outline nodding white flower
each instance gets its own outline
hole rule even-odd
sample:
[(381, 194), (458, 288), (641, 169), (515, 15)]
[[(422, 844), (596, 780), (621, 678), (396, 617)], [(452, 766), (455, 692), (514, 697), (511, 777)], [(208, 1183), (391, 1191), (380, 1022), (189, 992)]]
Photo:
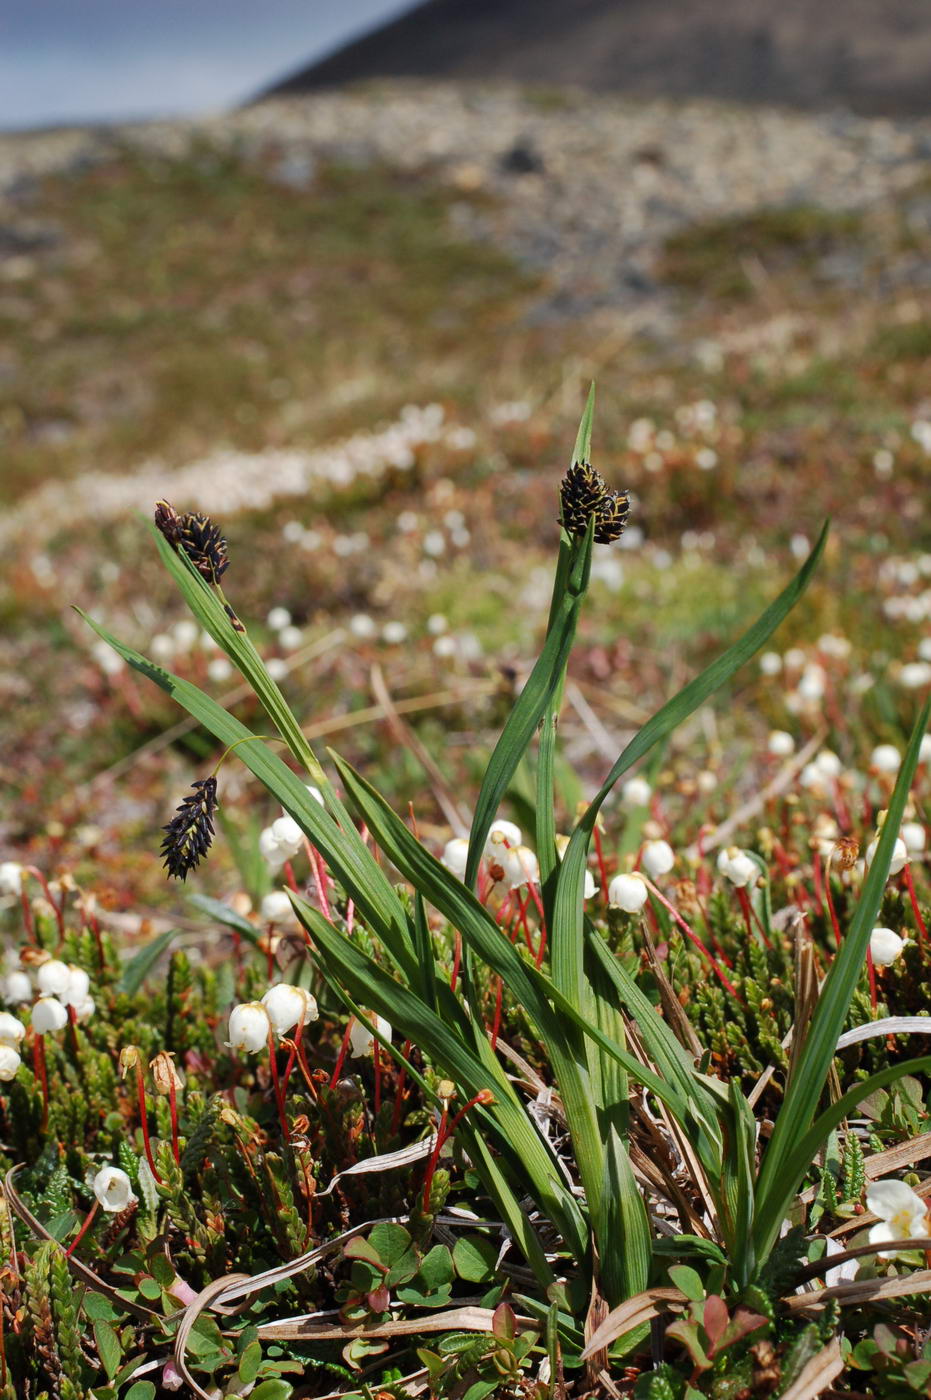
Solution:
[[(889, 877), (899, 874), (908, 861), (908, 848), (900, 836), (895, 843), (889, 868)], [(864, 856), (866, 868), (870, 867), (875, 856), (880, 837), (876, 837), (867, 847)]]
[(923, 824), (915, 821), (903, 823), (899, 833), (905, 844), (909, 854), (919, 854), (924, 851), (926, 844), (926, 831)]
[(892, 774), (897, 772), (901, 764), (901, 756), (899, 750), (892, 744), (882, 744), (873, 749), (870, 759), (870, 766), (873, 771)]
[(137, 1199), (132, 1189), (132, 1184), (126, 1172), (119, 1168), (108, 1166), (98, 1171), (93, 1180), (94, 1193), (103, 1210), (110, 1213), (118, 1213), (124, 1210)]
[(266, 617), (267, 624), (272, 630), (277, 631), (287, 627), (291, 624), (292, 620), (290, 612), (284, 606), (276, 606), (271, 609)]
[(875, 927), (871, 932), (869, 946), (873, 962), (876, 966), (885, 967), (890, 965), (896, 961), (903, 951), (906, 940), (893, 930), (885, 927)]
[(654, 879), (671, 871), (675, 863), (675, 855), (669, 843), (661, 839), (648, 841), (644, 844), (641, 855), (641, 863), (649, 878)]
[(16, 1047), (25, 1038), (26, 1027), (19, 1019), (8, 1012), (0, 1012), (0, 1044)]
[(540, 872), (539, 863), (536, 855), (528, 846), (521, 845), (508, 854), (512, 870), (516, 867), (519, 872), (519, 878), (514, 879), (512, 887), (516, 888), (525, 884), (533, 884), (538, 885), (540, 881)]
[(63, 1002), (68, 994), (71, 982), (71, 968), (61, 960), (55, 959), (50, 959), (37, 967), (36, 978), (40, 993), (47, 996), (59, 997)]
[(282, 890), (268, 892), (261, 900), (261, 916), (264, 921), (272, 923), (281, 923), (293, 920), (294, 912), (289, 896)]
[(262, 997), (262, 1002), (275, 1033), (280, 1036), (285, 1035), (300, 1022), (305, 1023), (318, 1019), (318, 1010), (315, 998), (304, 989), (290, 984), (279, 983), (271, 986)]
[(771, 651), (767, 651), (762, 654), (759, 659), (759, 666), (762, 673), (767, 676), (772, 676), (776, 675), (781, 671), (783, 663), (782, 657), (778, 653)]
[(298, 853), (303, 843), (303, 834), (297, 822), (289, 815), (284, 815), (273, 822), (270, 829), (274, 838), (283, 853), (287, 859)]
[(824, 777), (834, 779), (839, 777), (843, 770), (842, 762), (838, 755), (829, 749), (823, 749), (814, 758), (813, 765)]
[[(880, 1218), (880, 1222), (870, 1228), (869, 1237), (870, 1243), (890, 1242), (912, 1238), (923, 1238), (931, 1236), (931, 1219), (929, 1215), (929, 1204), (903, 1182), (898, 1180), (883, 1180), (872, 1183), (867, 1189), (866, 1202), (868, 1209)], [(879, 1254), (881, 1258), (894, 1258), (897, 1252), (881, 1250)]]
[(88, 1020), (95, 1014), (96, 1008), (94, 997), (88, 996), (79, 1001), (71, 1003), (78, 1022), (83, 1022)]
[(270, 1017), (262, 1002), (241, 1003), (233, 1008), (229, 1018), (229, 1039), (227, 1043), (229, 1048), (246, 1053), (257, 1053), (266, 1047), (269, 1034), (272, 1028)]
[[(357, 1019), (353, 1022), (350, 1032), (350, 1054), (352, 1058), (362, 1058), (372, 1053), (374, 1044), (374, 1036), (362, 1022)], [(389, 1022), (380, 1016), (374, 1016), (374, 1023), (379, 1033), (387, 1040), (392, 1040), (392, 1028)]]
[(742, 888), (755, 883), (760, 873), (759, 867), (754, 859), (745, 851), (735, 846), (720, 851), (717, 862), (717, 868), (735, 887)]
[(261, 833), (259, 839), (259, 849), (260, 853), (267, 863), (272, 871), (279, 869), (284, 863), (286, 858), (273, 832), (272, 827), (267, 827)]
[(52, 996), (41, 996), (32, 1007), (32, 1026), (37, 1035), (41, 1035), (64, 1028), (68, 1021), (68, 1013), (64, 1005), (56, 998)]
[(522, 834), (520, 828), (510, 821), (504, 820), (496, 820), (491, 824), (485, 846), (485, 855), (496, 855), (503, 843), (510, 847), (519, 847), (522, 843)]
[(616, 906), (629, 913), (636, 913), (642, 908), (648, 897), (648, 889), (642, 877), (636, 872), (616, 875), (611, 881), (608, 888), (609, 903)]
[(919, 762), (923, 763), (927, 763), (931, 762), (931, 733), (926, 733), (922, 738), (919, 749)]
[(21, 1057), (14, 1045), (3, 1041), (0, 1045), (0, 1082), (10, 1082), (16, 1075), (21, 1063)]
[(454, 837), (446, 843), (441, 860), (443, 865), (461, 881), (464, 877), (466, 868), (469, 846), (469, 841), (462, 837)]
[(90, 979), (88, 974), (84, 969), (71, 965), (69, 969), (69, 978), (68, 985), (64, 992), (58, 994), (61, 1000), (65, 1006), (77, 1006), (90, 999)]
[(6, 977), (4, 984), (4, 999), (9, 1002), (14, 1003), (30, 1002), (33, 997), (32, 981), (24, 971), (15, 970)]
[(19, 896), (22, 890), (23, 867), (17, 862), (8, 861), (0, 863), (0, 895), (9, 896)]
[(788, 731), (780, 730), (772, 730), (768, 738), (768, 751), (770, 755), (782, 757), (791, 755), (795, 750), (795, 741), (793, 737)]
[(635, 776), (623, 784), (621, 791), (621, 804), (628, 809), (648, 806), (652, 795), (652, 789), (649, 783), (643, 777)]
[(824, 695), (826, 678), (824, 670), (818, 663), (812, 662), (804, 668), (796, 687), (797, 694), (803, 702), (812, 703), (821, 699)]

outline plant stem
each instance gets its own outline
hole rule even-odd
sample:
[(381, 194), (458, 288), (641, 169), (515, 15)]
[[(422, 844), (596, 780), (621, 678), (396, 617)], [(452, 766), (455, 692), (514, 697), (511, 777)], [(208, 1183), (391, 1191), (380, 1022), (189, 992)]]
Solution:
[(923, 945), (927, 939), (927, 929), (921, 914), (914, 885), (910, 862), (907, 862), (903, 871), (903, 875), (909, 895), (920, 941)]
[(92, 1223), (95, 1218), (99, 1208), (99, 1201), (95, 1199), (76, 1237), (65, 1251), (66, 1257), (70, 1257), (87, 1232)]
[(143, 1072), (141, 1062), (137, 1060), (136, 1069), (137, 1099), (146, 1160), (156, 1182), (162, 1185), (162, 1179), (156, 1167), (152, 1150), (149, 1133), (147, 1107)]

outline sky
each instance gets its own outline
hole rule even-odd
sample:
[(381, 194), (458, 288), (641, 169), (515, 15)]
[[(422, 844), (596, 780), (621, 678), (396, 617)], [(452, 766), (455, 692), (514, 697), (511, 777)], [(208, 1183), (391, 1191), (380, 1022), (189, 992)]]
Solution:
[(0, 0), (0, 129), (26, 128), (64, 123), (205, 112), (241, 101), (273, 80), (410, 7), (413, 0)]

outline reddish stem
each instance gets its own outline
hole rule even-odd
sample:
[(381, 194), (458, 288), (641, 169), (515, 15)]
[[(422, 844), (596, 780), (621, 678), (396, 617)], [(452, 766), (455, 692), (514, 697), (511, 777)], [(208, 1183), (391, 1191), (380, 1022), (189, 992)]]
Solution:
[(162, 1179), (156, 1168), (149, 1135), (147, 1107), (143, 1072), (141, 1063), (137, 1060), (136, 1069), (137, 1099), (145, 1153), (149, 1168), (156, 1182), (162, 1185)]
[(23, 913), (24, 923), (27, 940), (32, 944), (35, 940), (34, 924), (31, 907), (26, 890), (21, 887), (20, 892), (20, 896)]
[(461, 933), (455, 929), (454, 955), (453, 966), (450, 981), (450, 988), (455, 993), (457, 985), (461, 961), (462, 949), (462, 940)]
[(65, 1251), (66, 1257), (70, 1257), (81, 1241), (84, 1237), (96, 1216), (99, 1206), (99, 1201), (95, 1199), (76, 1237)]
[(59, 947), (65, 935), (65, 929), (63, 911), (52, 896), (48, 882), (42, 872), (36, 866), (24, 866), (25, 871), (38, 880), (42, 887), (46, 898), (54, 912), (59, 934)]
[(722, 984), (737, 1001), (741, 1003), (741, 998), (713, 955), (680, 913), (651, 881), (640, 873), (649, 890), (667, 910), (689, 939), (695, 945), (714, 971)]
[(874, 963), (871, 951), (868, 946), (866, 956), (869, 979), (871, 1005), (874, 1012), (877, 1008), (878, 1001), (877, 990), (877, 984)]
[(374, 1040), (372, 1047), (374, 1070), (374, 1108), (376, 1120), (380, 1112), (381, 1104), (382, 1071), (381, 1048), (379, 1041)]
[(825, 868), (825, 891), (830, 919), (836, 942), (836, 949), (839, 950), (842, 942), (840, 929), (833, 898), (830, 875), (830, 857)]
[(909, 895), (916, 924), (918, 929), (920, 942), (924, 944), (927, 939), (927, 929), (921, 914), (915, 889), (910, 863), (907, 862), (903, 871), (903, 875)]
[(351, 1017), (346, 1027), (338, 1057), (331, 1076), (330, 1085), (331, 1090), (335, 1089), (342, 1071), (348, 1051), (351, 1031), (356, 1017)]
[(302, 1037), (305, 1023), (303, 1011), (295, 1029), (292, 1045), (283, 1075), (283, 1082), (282, 1095), (286, 1098), (290, 1079), (298, 1049), (298, 1045)]
[(286, 861), (283, 867), (283, 871), (287, 882), (289, 886), (294, 893), (301, 894), (290, 861)]
[(767, 935), (760, 919), (752, 905), (747, 889), (740, 886), (737, 890), (738, 897), (747, 926), (748, 936), (752, 937), (752, 926), (755, 922), (766, 947), (772, 949), (772, 944)]
[(310, 842), (305, 840), (309, 858), (314, 874), (319, 906), (324, 917), (329, 923), (333, 922), (327, 894), (327, 878), (324, 863), (318, 851)]
[(290, 1144), (290, 1132), (287, 1121), (276, 1057), (276, 1049), (273, 1032), (269, 1030), (268, 1037), (268, 1045), (270, 1069), (276, 1103), (283, 1140)]
[(601, 884), (601, 893), (603, 901), (607, 904), (608, 900), (608, 878), (600, 832), (596, 821), (593, 831), (593, 836)]
[[(395, 1136), (399, 1128), (405, 1094), (406, 1072), (406, 1064), (402, 1061), (399, 1070), (396, 1086), (394, 1105), (391, 1124), (391, 1133)], [(405, 1062), (411, 1052), (411, 1041), (407, 1040), (404, 1044), (402, 1053)]]
[(424, 1179), (423, 1196), (423, 1210), (425, 1214), (429, 1212), (431, 1189), (440, 1151), (445, 1140), (448, 1115), (448, 1104), (444, 1103), (433, 1150), (429, 1159)]

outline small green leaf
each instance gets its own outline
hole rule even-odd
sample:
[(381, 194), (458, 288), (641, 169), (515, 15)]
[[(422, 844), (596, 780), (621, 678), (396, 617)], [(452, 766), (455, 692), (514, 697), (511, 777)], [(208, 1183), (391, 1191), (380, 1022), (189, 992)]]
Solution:
[(156, 1393), (156, 1389), (153, 1383), (146, 1380), (135, 1382), (126, 1393), (125, 1400), (154, 1400)]
[(486, 1237), (475, 1235), (466, 1235), (457, 1240), (453, 1250), (453, 1262), (459, 1277), (468, 1282), (483, 1283), (493, 1278), (499, 1250), (495, 1243)]
[(177, 933), (177, 930), (171, 929), (165, 931), (136, 953), (125, 966), (118, 985), (118, 990), (130, 996), (138, 992), (146, 977), (150, 973)]
[(250, 1343), (245, 1349), (240, 1357), (237, 1369), (237, 1380), (243, 1384), (248, 1385), (255, 1381), (262, 1363), (262, 1351), (260, 1343), (256, 1340)]
[(103, 1319), (99, 1319), (93, 1323), (93, 1331), (98, 1354), (108, 1379), (113, 1379), (120, 1366), (122, 1358), (122, 1348), (116, 1332), (109, 1322)]
[(699, 1302), (703, 1300), (705, 1295), (703, 1283), (698, 1273), (687, 1265), (671, 1266), (668, 1271), (671, 1282), (691, 1301)]
[(418, 1281), (422, 1282), (428, 1290), (432, 1291), (452, 1282), (454, 1277), (453, 1262), (450, 1250), (444, 1245), (438, 1244), (431, 1249), (422, 1260), (418, 1273)]
[(250, 1393), (250, 1400), (290, 1400), (293, 1393), (293, 1385), (281, 1379), (270, 1379), (262, 1382)]
[(409, 1251), (412, 1243), (410, 1233), (402, 1226), (391, 1222), (374, 1226), (369, 1236), (369, 1241), (382, 1263), (390, 1267), (396, 1263)]

